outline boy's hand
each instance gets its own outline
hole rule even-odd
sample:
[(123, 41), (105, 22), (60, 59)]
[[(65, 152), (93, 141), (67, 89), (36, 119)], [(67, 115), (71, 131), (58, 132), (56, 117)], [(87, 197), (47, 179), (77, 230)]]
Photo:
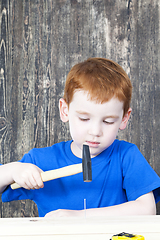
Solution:
[(53, 211), (50, 212), (45, 215), (45, 217), (51, 217), (55, 218), (60, 217), (86, 217), (92, 217), (101, 216), (99, 217), (106, 216), (116, 216), (135, 215), (155, 215), (156, 213), (156, 206), (154, 197), (153, 192), (152, 192), (145, 194), (136, 199), (137, 200), (126, 202), (118, 205), (108, 206), (110, 207), (92, 208), (84, 210), (70, 210), (60, 209)]
[(33, 164), (28, 163), (24, 163), (16, 162), (13, 167), (12, 175), (13, 181), (20, 185), (22, 187), (29, 190), (32, 189), (36, 189), (43, 188), (44, 186), (43, 182), (41, 178), (41, 172), (43, 172), (42, 170), (35, 165)]
[(57, 209), (59, 210), (52, 211), (46, 214), (45, 217), (51, 217), (55, 218), (62, 217), (81, 217), (85, 216), (84, 210), (71, 210), (61, 209)]

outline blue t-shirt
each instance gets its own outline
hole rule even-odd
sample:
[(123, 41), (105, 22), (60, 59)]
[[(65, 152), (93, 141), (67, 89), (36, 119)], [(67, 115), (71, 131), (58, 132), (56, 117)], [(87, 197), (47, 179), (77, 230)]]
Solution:
[[(83, 182), (83, 174), (81, 173), (75, 175), (49, 181), (44, 183), (44, 188), (36, 190), (28, 190), (21, 188), (13, 191), (9, 186), (2, 195), (2, 201), (6, 202), (14, 200), (28, 199), (33, 200), (37, 205), (40, 218), (50, 211), (58, 209), (63, 209), (80, 210), (84, 208), (84, 200), (86, 198), (87, 208), (97, 208), (115, 205), (134, 200), (143, 195), (153, 190), (156, 202), (160, 201), (160, 178), (151, 167), (134, 144), (123, 141), (115, 140), (112, 145), (96, 157), (92, 158), (92, 182)], [(44, 171), (52, 170), (73, 164), (81, 163), (82, 159), (77, 157), (72, 153), (70, 145), (72, 141), (68, 141), (55, 144), (53, 146), (39, 149), (32, 149), (27, 155), (26, 153), (20, 162), (31, 163), (36, 165)]]

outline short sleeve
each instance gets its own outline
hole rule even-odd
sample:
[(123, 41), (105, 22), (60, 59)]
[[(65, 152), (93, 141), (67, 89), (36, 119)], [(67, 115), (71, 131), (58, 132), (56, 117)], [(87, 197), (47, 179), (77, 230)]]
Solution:
[(157, 203), (160, 199), (160, 179), (159, 177), (149, 164), (135, 145), (132, 145), (126, 152), (123, 157), (123, 164), (122, 162), (123, 170), (123, 188), (125, 189), (128, 201), (131, 201), (136, 199), (141, 196), (150, 192), (153, 191), (155, 198), (155, 199)]

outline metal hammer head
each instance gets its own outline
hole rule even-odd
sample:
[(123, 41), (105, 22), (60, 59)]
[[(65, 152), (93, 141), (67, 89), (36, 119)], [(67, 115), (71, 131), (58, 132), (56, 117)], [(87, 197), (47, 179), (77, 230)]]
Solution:
[(83, 145), (82, 160), (83, 177), (84, 182), (91, 182), (92, 180), (92, 172), (91, 163), (91, 159), (90, 155), (89, 146), (87, 145)]

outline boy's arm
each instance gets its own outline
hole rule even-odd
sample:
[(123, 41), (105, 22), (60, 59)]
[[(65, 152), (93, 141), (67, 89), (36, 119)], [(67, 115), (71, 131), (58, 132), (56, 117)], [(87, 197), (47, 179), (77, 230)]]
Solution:
[(150, 192), (138, 198), (134, 201), (131, 201), (121, 204), (108, 207), (99, 208), (83, 210), (76, 211), (74, 210), (64, 210), (62, 209), (50, 212), (51, 213), (46, 214), (46, 217), (77, 217), (82, 217), (86, 215), (87, 217), (98, 216), (113, 216), (132, 215), (155, 215), (156, 213), (156, 206), (154, 197), (153, 192)]
[(7, 186), (14, 182), (18, 183), (21, 187), (28, 189), (35, 189), (42, 188), (43, 186), (43, 184), (40, 173), (42, 172), (42, 170), (36, 166), (32, 164), (28, 163), (13, 162), (11, 163), (10, 163), (3, 165), (0, 166), (0, 193), (2, 193)]

